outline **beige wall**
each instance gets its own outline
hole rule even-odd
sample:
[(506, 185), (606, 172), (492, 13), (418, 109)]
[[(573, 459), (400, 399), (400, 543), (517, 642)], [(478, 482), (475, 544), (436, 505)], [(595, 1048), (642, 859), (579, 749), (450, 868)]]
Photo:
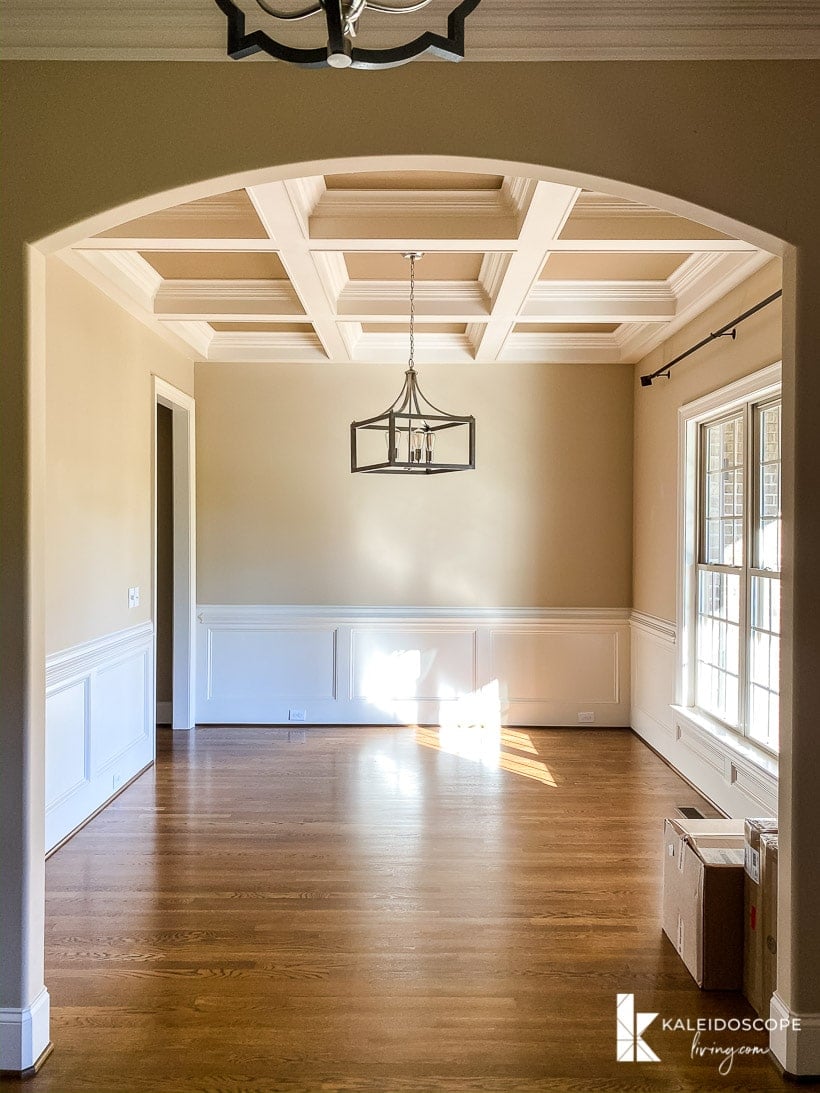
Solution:
[(673, 368), (670, 380), (657, 379), (650, 388), (640, 387), (639, 376), (652, 372), (781, 287), (780, 261), (775, 260), (648, 355), (635, 369), (634, 450), (634, 567), (633, 571), (634, 609), (671, 622), (676, 621), (678, 486), (678, 408), (756, 370), (781, 359), (782, 308), (779, 299), (738, 326), (736, 340), (720, 337)]
[(388, 406), (402, 383), (401, 366), (251, 365), (205, 363), (197, 365), (198, 602), (203, 603), (270, 603), (396, 606), (629, 607), (631, 600), (631, 459), (632, 371), (625, 366), (537, 365), (419, 365), (422, 388), (435, 402), (456, 413), (473, 413), (477, 420), (477, 470), (422, 479), (349, 473), (349, 423)]
[[(46, 652), (53, 652), (151, 619), (152, 568), (151, 457), (153, 407), (152, 372), (191, 393), (193, 389), (193, 365), (185, 358), (54, 257), (47, 266), (46, 385)], [(126, 590), (135, 584), (141, 587), (141, 605), (129, 611)]]

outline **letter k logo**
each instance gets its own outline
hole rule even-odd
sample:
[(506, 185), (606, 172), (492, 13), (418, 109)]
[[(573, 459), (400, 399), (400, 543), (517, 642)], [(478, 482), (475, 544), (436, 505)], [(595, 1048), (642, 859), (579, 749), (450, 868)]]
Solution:
[(653, 1062), (660, 1061), (659, 1056), (644, 1042), (642, 1035), (659, 1014), (635, 1012), (634, 1003), (634, 993), (618, 993), (616, 1004), (616, 1059), (620, 1062)]

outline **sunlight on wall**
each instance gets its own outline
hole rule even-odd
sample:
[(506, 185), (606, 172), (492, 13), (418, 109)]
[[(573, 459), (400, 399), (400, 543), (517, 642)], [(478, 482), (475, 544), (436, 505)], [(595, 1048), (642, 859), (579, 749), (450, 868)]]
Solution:
[(389, 653), (374, 652), (370, 657), (364, 673), (362, 692), (365, 698), (381, 710), (396, 717), (398, 721), (409, 724), (418, 720), (418, 705), (415, 699), (422, 674), (422, 661), (420, 649), (393, 651)]

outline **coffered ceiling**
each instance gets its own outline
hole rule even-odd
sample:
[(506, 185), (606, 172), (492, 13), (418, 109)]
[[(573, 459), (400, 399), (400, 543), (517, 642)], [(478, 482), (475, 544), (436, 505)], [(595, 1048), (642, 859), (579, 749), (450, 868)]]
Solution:
[[(817, 0), (688, 0), (684, 3), (661, 0), (484, 0), (466, 22), (467, 60), (743, 59), (804, 58), (820, 55), (820, 31)], [(71, 0), (45, 5), (39, 0), (4, 0), (0, 35), (4, 57), (20, 59), (226, 59), (226, 20), (212, 0)], [(424, 10), (395, 17), (368, 10), (360, 22), (360, 42), (367, 47), (386, 47), (410, 40), (425, 30), (444, 32), (447, 15), (457, 0), (433, 0)], [(247, 30), (261, 29), (296, 47), (314, 47), (322, 42), (322, 15), (283, 26), (262, 11), (256, 0), (236, 0), (247, 14)], [(279, 0), (278, 6), (289, 11), (303, 6), (299, 0)]]
[(82, 241), (63, 253), (65, 260), (153, 328), (201, 361), (405, 361), (408, 354), (408, 263), (401, 253), (418, 250), (416, 300), (418, 361), (619, 363), (636, 361), (770, 259), (770, 255), (695, 222), (606, 194), (516, 176), (404, 172), (317, 176), (272, 182), (169, 208)]

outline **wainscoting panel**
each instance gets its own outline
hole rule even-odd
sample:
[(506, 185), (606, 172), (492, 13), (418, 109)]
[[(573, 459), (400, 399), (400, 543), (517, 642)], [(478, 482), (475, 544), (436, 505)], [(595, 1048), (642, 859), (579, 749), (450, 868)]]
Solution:
[(777, 765), (768, 760), (767, 769), (760, 768), (750, 749), (726, 731), (722, 737), (700, 722), (694, 714), (676, 705), (677, 638), (674, 624), (634, 611), (631, 618), (632, 710), (632, 728), (703, 794), (728, 815), (737, 818), (749, 816), (777, 816)]
[(577, 725), (579, 712), (590, 713), (598, 726), (629, 725), (629, 613), (621, 610), (552, 610), (363, 609), (344, 607), (256, 605), (201, 605), (198, 609), (198, 721), (204, 724), (280, 724), (296, 720), (314, 724), (473, 723), (493, 721), (511, 725)]
[(62, 651), (46, 659), (46, 849), (50, 850), (107, 801), (126, 782), (152, 761), (154, 754), (153, 689), (153, 634), (150, 622)]
[(318, 701), (335, 698), (335, 628), (309, 628), (275, 627), (246, 629), (229, 624), (223, 627), (215, 626), (209, 630), (207, 693), (211, 701), (240, 701), (252, 691), (266, 701), (293, 697), (302, 700)]
[(367, 700), (376, 695), (395, 700), (410, 699), (433, 702), (476, 690), (475, 655), (476, 630), (416, 629), (400, 628), (354, 628), (351, 633), (351, 683), (350, 698)]
[(47, 703), (46, 742), (46, 800), (52, 808), (59, 804), (70, 794), (79, 789), (88, 779), (87, 760), (89, 752), (88, 745), (88, 679), (62, 685), (50, 694)]
[(618, 634), (610, 632), (565, 633), (561, 631), (542, 633), (525, 630), (492, 631), (492, 675), (507, 682), (509, 700), (514, 702), (571, 703), (582, 695), (591, 703), (617, 704), (618, 700)]

